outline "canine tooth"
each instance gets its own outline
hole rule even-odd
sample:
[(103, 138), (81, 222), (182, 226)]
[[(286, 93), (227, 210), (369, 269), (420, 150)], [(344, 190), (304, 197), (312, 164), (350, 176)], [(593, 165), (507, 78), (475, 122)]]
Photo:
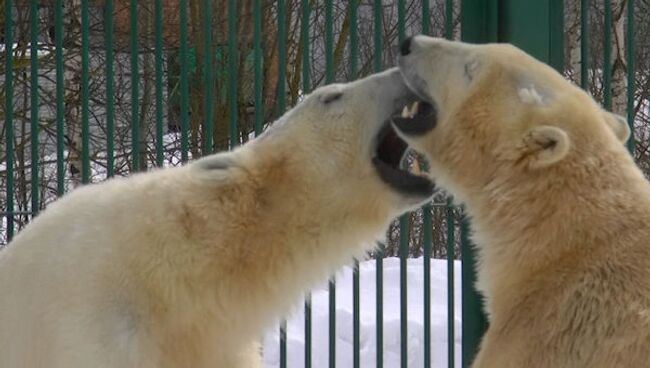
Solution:
[(401, 113), (401, 117), (407, 118), (411, 117), (409, 115), (410, 113), (408, 105), (406, 107), (405, 105)]
[(412, 168), (411, 171), (414, 174), (418, 175), (422, 173), (422, 170), (418, 159), (416, 158), (413, 162)]
[(417, 101), (413, 103), (411, 107), (410, 116), (411, 118), (415, 116), (419, 108), (419, 102)]

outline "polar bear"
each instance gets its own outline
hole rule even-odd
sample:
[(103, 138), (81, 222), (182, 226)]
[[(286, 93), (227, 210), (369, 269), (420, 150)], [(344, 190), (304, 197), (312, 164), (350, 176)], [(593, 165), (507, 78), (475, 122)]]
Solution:
[(0, 255), (0, 367), (96, 368), (163, 367), (249, 368), (261, 366), (257, 341), (267, 327), (290, 310), (308, 288), (323, 280), (354, 257), (361, 257), (382, 238), (392, 218), (423, 203), (434, 193), (431, 180), (398, 168), (407, 147), (390, 128), (389, 117), (414, 98), (396, 68), (349, 84), (332, 84), (316, 90), (256, 139), (231, 152), (212, 155), (182, 167), (158, 170), (79, 188), (51, 205), (14, 239)]
[(472, 367), (519, 368), (650, 367), (650, 186), (624, 145), (631, 133), (624, 119), (604, 110), (586, 93), (563, 78), (559, 73), (513, 46), (505, 44), (473, 45), (417, 35), (402, 43), (398, 63), (407, 84), (422, 100), (413, 116), (393, 120), (397, 131), (416, 150), (426, 155), (436, 184), (450, 192), (466, 209), (471, 219), (472, 237), (478, 252), (478, 288), (484, 296), (490, 325)]

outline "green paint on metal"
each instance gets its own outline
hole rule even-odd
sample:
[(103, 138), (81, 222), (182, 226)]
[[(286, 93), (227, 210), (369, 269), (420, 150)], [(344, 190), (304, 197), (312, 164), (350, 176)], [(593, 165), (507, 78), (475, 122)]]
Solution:
[(310, 50), (309, 32), (310, 10), (309, 0), (302, 0), (301, 3), (302, 9), (301, 32), (301, 41), (303, 46), (302, 63), (302, 74), (303, 92), (305, 95), (310, 92), (311, 87)]
[[(107, 0), (105, 4), (105, 37), (106, 59), (105, 73), (106, 75), (106, 107), (107, 153), (107, 175), (109, 178), (114, 176), (115, 157), (114, 140), (115, 133), (114, 90), (114, 74), (113, 65), (114, 61), (113, 44), (113, 31), (114, 25), (113, 21), (114, 5), (113, 0)], [(61, 79), (61, 86), (64, 84)]]
[(328, 344), (329, 348), (329, 368), (335, 368), (336, 364), (336, 283), (335, 278), (333, 275), (332, 278), (329, 282), (328, 286), (329, 298), (329, 340)]
[[(408, 367), (408, 315), (407, 294), (408, 282), (407, 278), (408, 272), (407, 268), (408, 266), (407, 262), (409, 250), (409, 215), (407, 214), (400, 217), (399, 222), (399, 247), (400, 269), (400, 366), (404, 368)], [(398, 3), (398, 44), (401, 44), (405, 38), (405, 0), (400, 0)], [(402, 162), (402, 167), (405, 167), (406, 163)]]
[(563, 67), (563, 0), (540, 0), (532, 2), (525, 2), (514, 0), (500, 0), (498, 8), (498, 41), (512, 43), (525, 50), (531, 55), (561, 71)]
[(286, 331), (287, 329), (287, 324), (286, 320), (282, 320), (280, 324), (280, 329), (279, 333), (280, 339), (280, 368), (286, 368), (287, 366), (287, 343), (286, 345), (287, 337)]
[(430, 4), (428, 0), (422, 0), (422, 34), (426, 34), (424, 35), (430, 34)]
[[(278, 7), (277, 26), (278, 32), (278, 56), (279, 60), (278, 71), (278, 90), (277, 115), (279, 116), (283, 114), (286, 108), (286, 36), (286, 5), (284, 0), (279, 0), (277, 5)], [(280, 329), (280, 368), (286, 368), (287, 364), (287, 352), (286, 329), (286, 321), (282, 321)]]
[(278, 81), (278, 93), (277, 112), (278, 116), (285, 112), (286, 106), (286, 76), (287, 48), (286, 44), (287, 40), (286, 23), (286, 6), (284, 0), (278, 0), (278, 17), (277, 21), (278, 33), (278, 56), (279, 60)]
[[(627, 18), (626, 41), (627, 76), (627, 104), (626, 108), (627, 112), (627, 119), (631, 132), (634, 132), (634, 119), (635, 83), (634, 44), (634, 0), (628, 0), (627, 5)], [(632, 133), (627, 143), (628, 150), (633, 156), (635, 151), (635, 138), (633, 133)]]
[(374, 33), (373, 37), (374, 43), (374, 55), (373, 60), (374, 72), (379, 72), (383, 69), (382, 54), (382, 44), (383, 36), (382, 31), (383, 23), (383, 19), (382, 0), (374, 0), (374, 15), (373, 19), (374, 23), (373, 28)]
[(455, 221), (454, 210), (451, 199), (448, 198), (446, 208), (447, 234), (446, 244), (447, 271), (447, 295), (448, 301), (447, 305), (448, 317), (447, 321), (448, 325), (447, 336), (448, 340), (448, 368), (455, 368), (455, 342), (455, 328), (454, 324), (455, 318), (455, 311), (454, 307), (455, 301), (455, 275), (454, 271), (455, 249)]
[(139, 56), (138, 33), (138, 1), (131, 0), (130, 5), (130, 28), (131, 78), (131, 123), (132, 153), (132, 166), (134, 171), (138, 171), (145, 168), (140, 168), (140, 136), (139, 95), (139, 69), (138, 62)]
[(496, 42), (498, 32), (498, 17), (499, 13), (498, 4), (498, 0), (463, 0), (461, 3), (461, 37), (463, 41), (475, 43)]
[[(333, 50), (333, 0), (325, 0), (325, 59), (326, 63), (325, 80), (326, 83), (330, 83), (334, 81)], [(329, 368), (335, 368), (336, 364), (336, 285), (335, 276), (332, 276), (328, 284), (329, 294)]]
[[(549, 0), (549, 18), (547, 22), (548, 36), (548, 43), (549, 53), (548, 58), (544, 61), (561, 73), (565, 72), (564, 71), (564, 0)], [(530, 17), (536, 17), (535, 13), (531, 13)]]
[(604, 0), (604, 34), (603, 40), (604, 44), (603, 65), (603, 73), (604, 105), (607, 110), (611, 110), (612, 104), (611, 88), (612, 70), (611, 60), (612, 50), (612, 17), (611, 0)]
[[(462, 295), (463, 299), (462, 308), (462, 367), (469, 367), (478, 350), (480, 340), (487, 326), (485, 322), (486, 318), (483, 313), (481, 297), (474, 286), (476, 278), (475, 262), (476, 255), (467, 235), (468, 224), (464, 218), (461, 224), (462, 279)], [(461, 4), (461, 40), (468, 42), (476, 43), (497, 42), (499, 34), (497, 25), (499, 11), (497, 0), (464, 0)]]
[(454, 1), (452, 0), (446, 0), (445, 5), (445, 38), (451, 40), (453, 37), (453, 31), (454, 27), (453, 22), (453, 11)]
[(228, 98), (229, 104), (229, 125), (230, 147), (232, 149), (237, 146), (239, 141), (238, 134), (238, 124), (237, 117), (238, 113), (237, 84), (237, 41), (236, 37), (237, 31), (237, 0), (229, 0), (228, 5), (228, 68), (229, 94)]
[[(305, 95), (309, 93), (311, 89), (310, 66), (311, 65), (310, 58), (309, 24), (310, 20), (310, 7), (309, 0), (301, 0), (302, 13), (301, 26), (301, 39), (303, 52), (302, 55), (302, 86), (303, 94)], [(307, 293), (304, 304), (305, 324), (304, 328), (305, 330), (305, 354), (304, 358), (305, 368), (312, 368), (312, 320), (311, 297), (311, 293)]]
[[(359, 261), (355, 259), (353, 266), (353, 323), (353, 368), (360, 368), (360, 286)], [(358, 0), (351, 0), (349, 4), (350, 16), (350, 37), (349, 48), (350, 58), (349, 62), (350, 70), (350, 79), (353, 80), (357, 78), (358, 70), (358, 16), (357, 12), (358, 4)]]
[(334, 81), (333, 49), (334, 40), (333, 31), (333, 0), (325, 0), (325, 47), (326, 69), (326, 83), (330, 83)]
[(63, 60), (63, 0), (56, 0), (55, 9), (55, 53), (56, 85), (56, 146), (57, 168), (57, 195), (62, 196), (65, 191), (65, 184), (64, 179), (65, 175), (64, 156), (64, 117), (65, 113), (64, 106), (64, 83)]
[(398, 10), (397, 8), (398, 14), (398, 21), (397, 25), (398, 33), (398, 41), (401, 45), (401, 43), (405, 38), (405, 24), (406, 8), (405, 10), (406, 5), (404, 0), (399, 0), (397, 4)]
[(399, 223), (400, 225), (399, 247), (400, 269), (400, 365), (402, 368), (406, 368), (408, 364), (408, 324), (407, 286), (408, 264), (407, 264), (409, 248), (409, 215), (405, 215), (400, 217)]
[(423, 222), (422, 226), (423, 238), (423, 273), (424, 291), (423, 295), (424, 303), (423, 308), (424, 350), (424, 367), (431, 367), (431, 278), (431, 262), (433, 239), (432, 232), (433, 228), (432, 219), (432, 207), (430, 203), (422, 207), (423, 215)]
[[(6, 154), (6, 171), (7, 179), (6, 184), (7, 202), (6, 207), (7, 241), (12, 240), (14, 233), (14, 151), (13, 102), (13, 47), (5, 47), (5, 124)], [(5, 0), (5, 16), (5, 27), (4, 35), (5, 39), (5, 45), (14, 45), (13, 30), (13, 1), (9, 0)]]
[(188, 48), (187, 42), (188, 36), (188, 9), (187, 0), (179, 0), (180, 36), (180, 95), (181, 99), (180, 104), (181, 142), (181, 162), (188, 162), (189, 140), (188, 136), (189, 126), (189, 90), (188, 75), (189, 71)]
[(257, 136), (262, 132), (263, 122), (263, 68), (262, 59), (263, 55), (262, 50), (262, 4), (261, 0), (254, 0), (253, 5), (253, 12), (254, 34), (253, 44), (254, 70), (254, 100), (255, 110), (254, 114), (255, 136)]
[(462, 363), (463, 367), (469, 367), (478, 350), (480, 341), (483, 334), (487, 327), (487, 321), (482, 309), (482, 298), (475, 288), (476, 281), (475, 258), (474, 248), (469, 239), (469, 225), (467, 219), (463, 218), (461, 225), (461, 250), (463, 258), (462, 267), (462, 293), (463, 297), (462, 310)]
[(311, 293), (307, 293), (304, 304), (305, 322), (305, 368), (312, 368), (312, 320), (311, 297)]
[(581, 62), (580, 75), (581, 87), (586, 90), (588, 89), (588, 84), (589, 52), (589, 0), (581, 0), (581, 23), (580, 27), (581, 57)]
[[(383, 368), (383, 260), (385, 248), (383, 244), (378, 244), (377, 250), (375, 255), (376, 259), (376, 348), (376, 368)], [(383, 67), (382, 58), (382, 44), (383, 37), (382, 33), (383, 21), (383, 9), (381, 0), (374, 0), (374, 33), (374, 56), (373, 63), (375, 72), (381, 71)]]
[(89, 6), (88, 1), (81, 1), (81, 28), (82, 32), (81, 69), (81, 100), (82, 104), (81, 109), (81, 150), (82, 166), (81, 175), (82, 183), (88, 183), (90, 180), (90, 176), (89, 139), (90, 132), (89, 131), (89, 91), (89, 30), (90, 26), (89, 19)]
[(213, 72), (214, 68), (213, 63), (212, 38), (212, 0), (203, 0), (203, 23), (204, 51), (203, 71), (204, 83), (204, 114), (203, 119), (204, 123), (203, 140), (203, 155), (212, 153), (213, 149), (213, 143), (214, 121), (213, 111), (214, 79)]
[(155, 0), (155, 7), (154, 11), (155, 21), (155, 78), (156, 82), (155, 89), (155, 126), (156, 144), (155, 148), (156, 154), (156, 164), (158, 167), (162, 167), (164, 162), (163, 141), (163, 62), (162, 49), (163, 45), (162, 32), (162, 18), (163, 14), (162, 9), (162, 0)]
[(38, 72), (38, 1), (32, 0), (30, 2), (30, 122), (31, 174), (31, 211), (33, 216), (36, 216), (39, 210), (39, 180), (38, 171), (39, 156), (38, 152), (40, 127), (39, 123)]

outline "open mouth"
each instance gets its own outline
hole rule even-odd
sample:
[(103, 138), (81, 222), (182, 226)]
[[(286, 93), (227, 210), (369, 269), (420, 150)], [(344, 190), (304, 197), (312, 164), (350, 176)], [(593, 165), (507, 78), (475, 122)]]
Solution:
[(393, 125), (403, 134), (409, 136), (418, 136), (426, 133), (435, 128), (437, 121), (437, 112), (434, 106), (427, 102), (419, 101), (421, 102), (415, 102), (409, 110), (407, 107), (401, 116), (395, 117), (392, 120)]
[[(387, 122), (379, 132), (376, 139), (377, 145), (372, 161), (381, 179), (395, 190), (404, 194), (427, 197), (432, 195), (434, 191), (434, 184), (426, 176), (411, 172), (401, 166), (408, 149), (408, 144), (397, 135), (395, 128), (408, 135), (410, 130), (414, 130), (414, 134), (418, 134), (420, 122), (436, 112), (430, 104), (423, 102), (417, 102), (410, 106), (405, 107), (401, 116), (393, 117), (392, 122)], [(411, 123), (415, 126), (410, 127)]]

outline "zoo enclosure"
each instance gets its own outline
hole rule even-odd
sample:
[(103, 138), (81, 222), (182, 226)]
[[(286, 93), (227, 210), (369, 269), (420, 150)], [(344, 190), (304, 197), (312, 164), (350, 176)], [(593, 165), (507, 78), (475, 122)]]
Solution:
[[(421, 33), (476, 42), (511, 41), (552, 65), (586, 89), (610, 109), (625, 115), (634, 131), (629, 147), (641, 167), (648, 171), (648, 91), (650, 87), (648, 42), (635, 44), (635, 37), (650, 34), (648, 3), (640, 0), (552, 0), (530, 1), (503, 0), (361, 1), (258, 0), (239, 2), (233, 0), (171, 1), (81, 0), (4, 1), (0, 43), (0, 90), (2, 125), (0, 132), (0, 208), (2, 212), (0, 244), (5, 244), (50, 202), (77, 186), (154, 167), (178, 165), (190, 159), (245, 143), (316, 86), (336, 81), (352, 80), (393, 65), (397, 46), (407, 35)], [(406, 258), (422, 255), (424, 268), (424, 366), (429, 367), (438, 357), (430, 355), (430, 258), (446, 258), (449, 264), (463, 254), (463, 367), (470, 362), (485, 324), (478, 295), (473, 291), (472, 250), (467, 239), (467, 226), (460, 211), (441, 196), (417, 212), (404, 216), (390, 227), (388, 241), (375, 252), (377, 290), (382, 291), (382, 260), (385, 255), (399, 255), (401, 268), (401, 336), (407, 336)], [(359, 273), (354, 272), (353, 366), (360, 367), (359, 296)], [(377, 292), (377, 365), (381, 367), (383, 339), (381, 311), (386, 300)], [(305, 366), (311, 366), (310, 304), (305, 302)], [(330, 282), (330, 333), (335, 330), (336, 280)], [(448, 267), (449, 321), (453, 320), (453, 267)], [(401, 367), (406, 367), (407, 339), (400, 339)], [(280, 338), (280, 366), (286, 366), (286, 339)], [(447, 365), (456, 366), (454, 344), (449, 343)], [(458, 332), (450, 321), (447, 330), (450, 342)], [(330, 356), (337, 355), (334, 340), (328, 340)]]

